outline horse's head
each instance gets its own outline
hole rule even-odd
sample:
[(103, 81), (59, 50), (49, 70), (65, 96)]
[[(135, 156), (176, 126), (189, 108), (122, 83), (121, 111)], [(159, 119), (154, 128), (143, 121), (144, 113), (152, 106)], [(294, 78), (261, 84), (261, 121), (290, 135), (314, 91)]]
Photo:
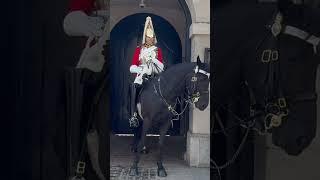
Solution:
[(312, 46), (296, 38), (285, 35), (281, 37), (284, 46), (280, 49), (281, 57), (281, 61), (283, 60), (283, 66), (281, 70), (281, 73), (283, 77), (283, 90), (287, 99), (287, 104), (289, 111), (288, 115), (280, 126), (272, 130), (272, 139), (274, 144), (282, 148), (290, 155), (298, 155), (310, 144), (316, 133), (317, 110), (316, 105), (316, 90), (315, 85), (317, 68), (319, 61), (319, 56), (315, 55)]
[[(272, 134), (272, 140), (275, 145), (280, 147), (290, 155), (299, 155), (304, 149), (308, 147), (315, 136), (316, 132), (316, 123), (317, 119), (316, 114), (316, 91), (315, 87), (317, 67), (320, 62), (319, 55), (315, 49), (314, 45), (300, 38), (296, 37), (294, 33), (288, 33), (284, 32), (277, 36), (277, 50), (271, 52), (279, 52), (279, 56), (273, 61), (258, 62), (259, 64), (256, 69), (251, 71), (258, 71), (261, 76), (256, 78), (255, 82), (259, 81), (260, 85), (254, 87), (254, 93), (259, 95), (260, 101), (263, 105), (266, 116), (262, 122), (270, 124), (273, 120), (276, 124), (269, 129)], [(273, 80), (267, 84), (263, 83), (268, 79), (281, 79), (279, 80)], [(262, 47), (260, 52), (257, 52), (258, 58), (262, 54), (261, 51), (266, 51)], [(268, 111), (268, 104), (272, 105), (273, 110)], [(270, 99), (275, 98), (274, 101), (265, 101), (266, 97)], [(271, 78), (270, 73), (276, 76)], [(284, 109), (283, 113), (278, 110)], [(316, 33), (310, 35), (318, 36)], [(275, 69), (273, 72), (271, 66)], [(278, 62), (278, 66), (274, 65)], [(291, 24), (284, 24), (289, 26)], [(254, 79), (255, 77), (250, 78)]]
[(202, 111), (208, 106), (209, 102), (209, 91), (210, 71), (209, 64), (201, 62), (199, 56), (198, 56), (196, 65), (192, 72), (187, 78), (187, 85), (188, 93), (191, 97), (193, 102), (195, 103), (195, 107)]
[[(304, 149), (308, 147), (315, 136), (316, 132), (317, 111), (316, 100), (316, 87), (315, 89), (317, 69), (319, 62), (320, 52), (318, 51), (320, 44), (316, 44), (310, 43), (309, 39), (303, 40), (305, 39), (298, 38), (296, 34), (289, 31), (288, 32), (284, 31), (284, 34), (280, 34), (279, 39), (280, 49), (279, 47), (281, 66), (281, 75), (283, 79), (282, 83), (283, 83), (282, 87), (286, 97), (289, 111), (288, 115), (280, 126), (272, 130), (272, 139), (274, 144), (282, 148), (290, 155), (299, 155)], [(320, 28), (316, 20), (320, 18), (318, 14), (312, 12), (310, 8), (308, 8), (308, 13), (312, 18), (303, 17), (304, 21), (300, 23), (298, 19), (294, 26), (302, 31), (308, 32), (310, 36), (320, 37), (318, 33)], [(304, 0), (305, 7), (312, 7), (312, 5), (318, 1)], [(286, 17), (290, 19), (289, 24), (284, 24), (290, 26), (290, 22), (295, 23), (295, 18), (290, 16)], [(307, 26), (304, 24), (310, 24)]]

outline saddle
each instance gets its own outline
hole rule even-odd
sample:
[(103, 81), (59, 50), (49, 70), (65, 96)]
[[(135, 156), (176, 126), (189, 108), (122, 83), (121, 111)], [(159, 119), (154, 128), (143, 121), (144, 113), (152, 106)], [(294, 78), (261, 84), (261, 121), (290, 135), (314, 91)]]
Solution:
[(147, 83), (151, 81), (153, 79), (159, 75), (155, 74), (151, 75), (146, 75), (146, 73), (143, 77), (143, 79), (144, 79), (142, 84), (141, 84), (139, 89), (136, 90), (138, 90), (136, 96), (135, 101), (136, 103), (134, 104), (138, 104), (139, 103), (139, 99), (141, 95), (141, 94), (145, 87)]

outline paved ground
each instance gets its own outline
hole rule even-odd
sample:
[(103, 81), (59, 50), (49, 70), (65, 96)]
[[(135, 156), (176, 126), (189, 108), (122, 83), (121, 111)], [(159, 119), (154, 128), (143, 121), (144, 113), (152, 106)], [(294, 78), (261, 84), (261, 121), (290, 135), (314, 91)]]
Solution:
[(164, 178), (157, 177), (157, 173), (155, 157), (156, 145), (158, 137), (147, 137), (147, 143), (149, 151), (149, 154), (143, 155), (139, 165), (140, 171), (140, 177), (135, 177), (129, 176), (128, 172), (133, 159), (133, 155), (130, 151), (129, 145), (131, 142), (133, 137), (124, 137), (112, 136), (110, 146), (111, 150), (110, 159), (111, 166), (110, 173), (110, 179), (113, 180), (159, 180), (210, 180), (210, 172), (209, 168), (190, 168), (183, 159), (183, 155), (185, 150), (185, 141), (183, 137), (167, 137), (164, 150), (164, 160), (163, 164), (166, 169), (168, 176)]

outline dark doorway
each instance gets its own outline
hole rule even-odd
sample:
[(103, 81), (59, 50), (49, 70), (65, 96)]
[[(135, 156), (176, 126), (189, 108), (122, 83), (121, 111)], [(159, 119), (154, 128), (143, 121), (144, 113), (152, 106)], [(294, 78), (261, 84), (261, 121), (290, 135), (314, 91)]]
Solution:
[[(114, 133), (126, 134), (131, 132), (128, 124), (129, 114), (129, 99), (130, 95), (129, 90), (130, 84), (135, 79), (129, 71), (129, 69), (135, 48), (141, 44), (143, 30), (146, 17), (151, 16), (158, 42), (157, 46), (161, 48), (163, 52), (163, 59), (166, 66), (168, 67), (174, 64), (181, 63), (182, 59), (181, 41), (176, 31), (171, 24), (162, 17), (151, 14), (143, 13), (131, 15), (123, 19), (115, 25), (111, 32), (110, 38), (111, 44), (111, 64), (110, 68), (111, 72), (111, 98), (112, 106), (111, 104), (112, 116), (112, 129)], [(176, 135), (181, 134), (180, 129), (181, 124), (180, 121), (184, 121), (184, 117), (178, 121), (174, 121), (173, 126), (169, 131), (169, 134)]]

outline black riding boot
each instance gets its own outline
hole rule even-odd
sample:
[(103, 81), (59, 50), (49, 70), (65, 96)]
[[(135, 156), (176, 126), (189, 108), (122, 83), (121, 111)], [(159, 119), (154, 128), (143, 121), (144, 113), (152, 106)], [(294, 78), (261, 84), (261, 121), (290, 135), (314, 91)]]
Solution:
[(137, 117), (136, 102), (136, 93), (138, 88), (138, 84), (133, 83), (131, 86), (131, 105), (130, 112), (131, 116), (129, 120), (129, 123), (130, 127), (138, 127), (139, 125), (139, 121)]

